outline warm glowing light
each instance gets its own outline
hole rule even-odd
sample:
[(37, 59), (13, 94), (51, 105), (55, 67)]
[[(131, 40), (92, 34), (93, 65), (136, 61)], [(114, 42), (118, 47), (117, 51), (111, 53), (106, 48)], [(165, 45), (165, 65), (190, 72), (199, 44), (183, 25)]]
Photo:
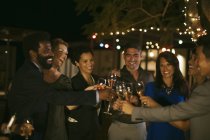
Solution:
[(117, 50), (120, 50), (121, 48), (120, 44), (119, 46), (118, 44), (116, 47)]
[(92, 35), (92, 39), (96, 39), (96, 35), (94, 35), (96, 34)]
[(183, 41), (181, 40), (178, 41), (179, 44), (183, 44)]
[(105, 44), (105, 48), (109, 48), (109, 44)]
[(174, 55), (175, 53), (175, 49), (172, 49), (171, 51)]
[(154, 57), (154, 54), (151, 50), (149, 53), (149, 57)]
[(165, 52), (166, 50), (166, 48), (162, 48), (162, 52)]

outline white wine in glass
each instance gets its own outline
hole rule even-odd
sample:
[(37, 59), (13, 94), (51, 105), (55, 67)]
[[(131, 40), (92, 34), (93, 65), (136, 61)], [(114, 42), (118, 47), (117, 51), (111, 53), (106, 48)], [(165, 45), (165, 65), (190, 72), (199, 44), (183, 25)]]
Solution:
[[(143, 81), (140, 81), (136, 83), (136, 91), (139, 96), (139, 97), (144, 96), (144, 87), (145, 89)], [(146, 107), (146, 104), (142, 103), (141, 102), (141, 106)]]
[(144, 95), (144, 85), (143, 81), (139, 81), (141, 82), (137, 82), (136, 85), (136, 89), (137, 93), (139, 96), (140, 97)]

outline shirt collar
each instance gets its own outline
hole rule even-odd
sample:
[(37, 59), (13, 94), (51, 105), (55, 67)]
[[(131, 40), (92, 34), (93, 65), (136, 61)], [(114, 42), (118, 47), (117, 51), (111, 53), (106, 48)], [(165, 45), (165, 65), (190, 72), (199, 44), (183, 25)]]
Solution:
[(41, 73), (42, 71), (42, 69), (36, 62), (32, 61), (33, 64), (38, 68)]

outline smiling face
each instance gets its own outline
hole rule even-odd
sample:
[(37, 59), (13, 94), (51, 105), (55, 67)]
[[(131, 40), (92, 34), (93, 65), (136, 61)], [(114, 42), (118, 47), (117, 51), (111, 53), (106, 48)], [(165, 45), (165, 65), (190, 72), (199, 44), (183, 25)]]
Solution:
[(51, 44), (50, 42), (41, 42), (40, 41), (39, 46), (38, 52), (36, 58), (38, 60), (36, 60), (40, 66), (44, 69), (48, 69), (52, 67), (53, 57), (54, 55), (52, 51)]
[(124, 54), (124, 59), (126, 67), (129, 71), (131, 71), (138, 70), (141, 60), (141, 51), (137, 49), (133, 48), (128, 48)]
[(198, 67), (200, 68), (200, 72), (201, 76), (210, 76), (210, 60), (208, 59), (207, 58), (203, 52), (203, 48), (204, 47), (200, 46), (196, 48), (196, 57), (198, 61)]
[(160, 58), (160, 71), (163, 78), (163, 79), (166, 78), (173, 78), (174, 70), (174, 66), (168, 62), (165, 58), (161, 57), (163, 58)]
[(54, 55), (53, 66), (57, 68), (60, 68), (67, 58), (68, 52), (67, 46), (63, 44), (59, 44), (58, 46), (54, 51)]
[(196, 55), (193, 53), (192, 52), (189, 62), (188, 60), (189, 67), (188, 74), (191, 76), (198, 75), (200, 73), (199, 70), (198, 66), (198, 62), (196, 58)]
[(76, 66), (78, 66), (78, 69), (79, 67), (81, 73), (86, 74), (91, 74), (93, 70), (94, 66), (94, 58), (91, 52), (85, 52), (87, 53), (82, 53), (80, 56), (79, 62), (76, 62)]

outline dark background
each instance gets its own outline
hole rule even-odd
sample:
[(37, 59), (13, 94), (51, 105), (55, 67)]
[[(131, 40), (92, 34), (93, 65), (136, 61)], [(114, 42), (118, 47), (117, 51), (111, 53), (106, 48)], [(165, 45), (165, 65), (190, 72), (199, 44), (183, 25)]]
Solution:
[(90, 18), (87, 13), (83, 13), (83, 14), (78, 16), (75, 11), (75, 2), (72, 0), (4, 0), (0, 2), (0, 26), (2, 26), (20, 28), (32, 30), (39, 30), (48, 31), (52, 36), (53, 37), (60, 37), (67, 41), (72, 41), (87, 40), (87, 37), (83, 35), (82, 34), (83, 31), (81, 27), (90, 20)]
[[(21, 39), (17, 39), (18, 37), (22, 38), (22, 34), (21, 32), (26, 30), (33, 31), (46, 31), (50, 33), (53, 39), (59, 37), (72, 44), (75, 42), (81, 42), (89, 40), (86, 35), (82, 35), (82, 26), (90, 20), (90, 18), (87, 13), (77, 16), (75, 9), (75, 4), (73, 0), (1, 0), (0, 3), (0, 58), (1, 62), (0, 67), (0, 91), (6, 89), (10, 80), (11, 80), (15, 72), (24, 62), (24, 58), (22, 48), (22, 43)], [(12, 33), (9, 33), (9, 38), (5, 33), (4, 29), (8, 29), (8, 31), (15, 29)], [(10, 53), (5, 53), (6, 50)]]

